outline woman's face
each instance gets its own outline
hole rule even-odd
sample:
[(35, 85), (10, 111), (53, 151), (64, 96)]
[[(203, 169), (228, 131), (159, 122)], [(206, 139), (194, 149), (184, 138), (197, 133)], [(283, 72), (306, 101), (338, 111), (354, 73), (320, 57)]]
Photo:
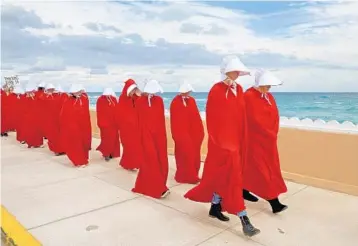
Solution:
[(190, 94), (190, 90), (189, 92), (183, 93), (180, 94), (183, 96), (188, 97)]
[(141, 97), (142, 92), (137, 88), (133, 89), (129, 94), (130, 98), (131, 97), (135, 96), (134, 95), (139, 97), (140, 95)]
[(47, 89), (46, 92), (51, 94), (54, 93), (55, 89), (51, 88), (52, 89)]
[(272, 87), (268, 85), (264, 85), (266, 86), (259, 86), (259, 89), (261, 93), (265, 93), (269, 92), (270, 88)]
[(230, 78), (230, 79), (235, 81), (239, 76), (240, 72), (238, 71), (234, 71), (226, 73), (227, 77)]
[(78, 92), (72, 93), (73, 96), (78, 97), (83, 93), (80, 91)]

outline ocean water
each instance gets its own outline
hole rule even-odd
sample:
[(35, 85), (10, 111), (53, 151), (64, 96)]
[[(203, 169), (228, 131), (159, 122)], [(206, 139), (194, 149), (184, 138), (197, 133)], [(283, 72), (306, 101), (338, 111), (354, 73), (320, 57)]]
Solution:
[[(341, 123), (345, 121), (350, 121), (358, 125), (358, 93), (273, 93), (276, 99), (280, 112), (280, 116), (304, 118), (309, 118), (313, 120), (320, 119), (327, 121), (336, 120)], [(198, 92), (192, 94), (196, 99), (200, 111), (205, 111), (205, 107), (207, 98), (207, 92)], [(169, 109), (170, 103), (171, 101), (177, 93), (169, 92), (161, 94), (164, 100), (166, 109)], [(91, 106), (95, 106), (97, 98), (103, 93), (89, 92)], [(118, 97), (120, 93), (116, 93)]]

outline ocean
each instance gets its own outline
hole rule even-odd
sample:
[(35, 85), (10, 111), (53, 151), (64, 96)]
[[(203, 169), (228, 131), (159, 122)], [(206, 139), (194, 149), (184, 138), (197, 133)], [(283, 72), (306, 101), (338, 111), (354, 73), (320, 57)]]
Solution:
[[(358, 93), (273, 93), (276, 99), (280, 112), (280, 116), (304, 118), (309, 118), (313, 120), (317, 119), (321, 119), (326, 121), (335, 120), (341, 123), (345, 121), (350, 121), (358, 125)], [(192, 96), (195, 97), (200, 111), (205, 111), (205, 106), (208, 92), (198, 92), (196, 93), (192, 93)], [(164, 100), (166, 109), (169, 109), (170, 103), (173, 98), (177, 93), (173, 92), (166, 92), (161, 95)], [(97, 98), (103, 93), (97, 92), (89, 92), (91, 106), (95, 106)], [(118, 97), (120, 93), (116, 93)]]

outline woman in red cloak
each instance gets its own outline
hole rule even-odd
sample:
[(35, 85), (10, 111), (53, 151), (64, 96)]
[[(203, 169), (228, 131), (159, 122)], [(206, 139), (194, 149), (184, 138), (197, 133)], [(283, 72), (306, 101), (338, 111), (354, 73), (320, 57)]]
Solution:
[(139, 127), (139, 122), (137, 104), (138, 98), (142, 95), (136, 84), (134, 80), (128, 79), (125, 83), (124, 87), (118, 101), (117, 107), (116, 118), (117, 126), (119, 130), (120, 137), (123, 148), (123, 152), (122, 157), (119, 164), (125, 169), (129, 170), (138, 169), (143, 162), (143, 155), (141, 151), (141, 147)]
[(244, 234), (251, 237), (261, 232), (253, 226), (248, 218), (242, 194), (243, 185), (242, 182), (242, 174), (246, 156), (247, 145), (246, 126), (246, 118), (245, 105), (242, 88), (234, 81), (240, 76), (249, 74), (248, 70), (237, 57), (228, 57), (224, 59), (221, 72), (223, 76), (223, 81), (216, 83), (211, 89), (209, 93), (206, 108), (206, 119), (208, 134), (208, 151), (204, 167), (203, 176), (200, 184), (186, 193), (185, 197), (191, 200), (199, 202), (211, 202), (212, 204), (208, 215), (223, 221), (229, 221), (228, 217), (222, 214), (223, 211), (239, 216), (243, 229)]
[(44, 125), (44, 133), (48, 140), (48, 145), (50, 150), (55, 153), (56, 156), (63, 155), (64, 152), (61, 146), (60, 135), (60, 113), (62, 106), (62, 101), (60, 96), (55, 91), (55, 87), (51, 84), (47, 84), (45, 92), (43, 96), (43, 103)]
[(39, 112), (38, 117), (39, 117), (38, 122), (41, 134), (43, 137), (43, 138), (47, 139), (46, 132), (45, 133), (46, 126), (46, 122), (45, 117), (46, 117), (44, 112), (45, 108), (45, 87), (46, 87), (45, 83), (41, 82), (42, 83), (39, 83), (37, 87), (37, 91), (35, 93), (36, 99), (37, 97), (38, 102), (37, 104), (39, 108), (38, 111)]
[(269, 202), (271, 206), (273, 213), (278, 213), (287, 209), (287, 206), (280, 203), (278, 196), (283, 193), (287, 192), (287, 188), (281, 174), (279, 156), (277, 145), (277, 139), (279, 128), (279, 112), (273, 95), (268, 90), (273, 86), (281, 85), (283, 83), (271, 73), (267, 71), (259, 70), (255, 76), (255, 86), (247, 90), (244, 95), (246, 105), (248, 128), (248, 151), (247, 162), (244, 168), (244, 186), (245, 190), (250, 191)]
[(103, 95), (98, 98), (96, 106), (97, 118), (97, 124), (100, 130), (101, 140), (100, 145), (95, 149), (101, 152), (106, 161), (109, 161), (110, 159), (120, 157), (120, 147), (119, 134), (115, 118), (117, 102), (116, 96), (114, 92), (111, 88), (106, 88), (103, 93)]
[(88, 108), (88, 110), (86, 110), (84, 115), (82, 116), (84, 117), (83, 122), (85, 123), (84, 128), (85, 136), (86, 140), (85, 143), (89, 151), (90, 149), (91, 151), (92, 135), (92, 131), (90, 115), (89, 110), (89, 106), (90, 104), (88, 94), (87, 94), (83, 85), (79, 85), (80, 88), (81, 86), (81, 97), (83, 101), (84, 105), (86, 105), (86, 108)]
[(21, 124), (22, 129), (24, 134), (24, 138), (29, 148), (33, 147), (36, 148), (43, 147), (43, 136), (41, 127), (43, 122), (39, 122), (44, 118), (38, 115), (42, 114), (40, 106), (39, 107), (40, 102), (38, 97), (36, 93), (36, 87), (30, 84), (26, 88), (26, 93), (24, 107), (24, 113), (23, 120)]
[(11, 91), (7, 84), (5, 84), (1, 90), (1, 137), (7, 137), (8, 135), (8, 133), (7, 132), (11, 130), (11, 110), (13, 110), (13, 105), (11, 105)]
[(86, 97), (82, 95), (82, 86), (74, 83), (71, 87), (69, 92), (70, 94), (63, 104), (60, 116), (60, 131), (62, 148), (68, 157), (75, 166), (82, 167), (86, 166), (88, 163), (89, 155), (88, 138), (86, 130), (90, 120), (87, 116), (89, 113), (89, 108), (86, 102)]
[(63, 104), (64, 101), (68, 98), (68, 94), (64, 92), (64, 91), (60, 85), (58, 85), (55, 90), (55, 94), (56, 93), (58, 97), (60, 97), (61, 104)]
[(25, 143), (24, 131), (23, 130), (21, 126), (22, 126), (23, 119), (24, 114), (25, 100), (24, 90), (22, 89), (20, 85), (19, 85), (14, 88), (14, 93), (16, 97), (16, 99), (14, 105), (15, 114), (14, 119), (15, 125), (16, 137), (17, 141), (23, 144)]
[(140, 118), (141, 146), (143, 151), (145, 163), (140, 167), (133, 192), (139, 193), (156, 198), (164, 198), (169, 194), (169, 190), (166, 185), (168, 174), (168, 167), (167, 142), (163, 99), (154, 93), (163, 92), (162, 88), (156, 80), (151, 80), (144, 86), (144, 92), (138, 100), (137, 104)]
[(194, 90), (191, 85), (187, 83), (185, 83), (180, 86), (179, 93), (173, 100), (170, 106), (170, 113), (171, 131), (172, 137), (175, 143), (175, 155), (177, 170), (176, 169), (175, 180), (179, 183), (197, 184), (200, 180), (198, 176), (200, 168), (201, 158), (201, 146), (204, 136), (204, 131), (202, 122), (196, 102), (194, 98), (188, 95)]

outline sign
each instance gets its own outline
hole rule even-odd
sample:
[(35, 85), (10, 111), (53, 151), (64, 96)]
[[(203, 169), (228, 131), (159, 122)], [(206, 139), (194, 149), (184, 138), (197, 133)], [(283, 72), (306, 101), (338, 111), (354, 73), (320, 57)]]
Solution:
[(19, 84), (19, 79), (17, 75), (13, 76), (10, 76), (6, 77), (6, 76), (4, 77), (5, 81), (4, 87), (10, 88), (14, 88), (15, 86)]

